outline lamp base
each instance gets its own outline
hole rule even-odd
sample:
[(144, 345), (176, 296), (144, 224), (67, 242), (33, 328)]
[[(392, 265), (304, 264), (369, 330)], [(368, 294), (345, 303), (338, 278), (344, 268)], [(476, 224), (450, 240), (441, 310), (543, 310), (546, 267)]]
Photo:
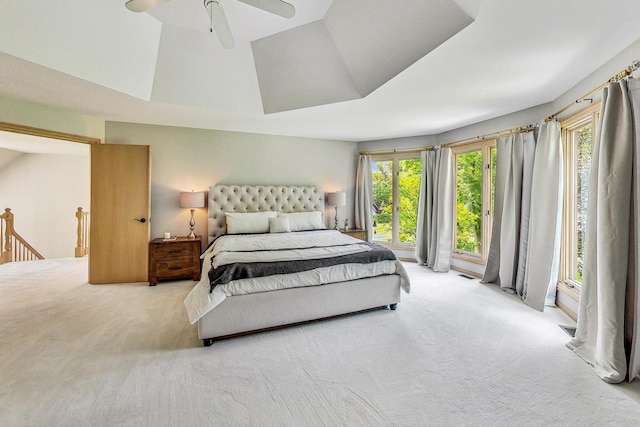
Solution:
[(194, 240), (196, 236), (194, 230), (195, 225), (194, 214), (195, 209), (190, 209), (191, 214), (190, 225), (190, 234), (186, 237)]

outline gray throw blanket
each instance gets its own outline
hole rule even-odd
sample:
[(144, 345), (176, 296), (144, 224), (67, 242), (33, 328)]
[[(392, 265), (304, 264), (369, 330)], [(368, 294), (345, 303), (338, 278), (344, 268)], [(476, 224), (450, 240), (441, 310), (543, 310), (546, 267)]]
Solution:
[(371, 247), (370, 251), (356, 253), (329, 258), (285, 261), (269, 262), (235, 263), (224, 265), (209, 271), (210, 287), (210, 293), (216, 285), (228, 283), (235, 280), (270, 276), (271, 275), (296, 273), (334, 265), (356, 263), (363, 264), (391, 260), (396, 260), (395, 254), (390, 250), (379, 245), (363, 242), (362, 243)]

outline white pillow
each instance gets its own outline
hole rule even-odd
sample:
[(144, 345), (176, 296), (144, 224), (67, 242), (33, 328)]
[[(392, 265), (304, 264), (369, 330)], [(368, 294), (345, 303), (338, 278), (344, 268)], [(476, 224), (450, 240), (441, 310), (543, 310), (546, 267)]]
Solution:
[(279, 216), (281, 217), (271, 218), (268, 219), (269, 223), (269, 233), (287, 233), (291, 231), (288, 217)]
[(273, 211), (267, 211), (263, 212), (255, 212), (247, 213), (229, 212), (225, 213), (227, 230), (227, 234), (261, 233), (268, 233), (270, 228), (269, 225), (269, 218), (273, 218), (277, 217), (277, 212)]
[(312, 212), (282, 213), (278, 213), (278, 217), (284, 217), (288, 218), (290, 229), (292, 231), (300, 231), (320, 229), (325, 229), (326, 227), (322, 218), (322, 212), (318, 211), (314, 211)]

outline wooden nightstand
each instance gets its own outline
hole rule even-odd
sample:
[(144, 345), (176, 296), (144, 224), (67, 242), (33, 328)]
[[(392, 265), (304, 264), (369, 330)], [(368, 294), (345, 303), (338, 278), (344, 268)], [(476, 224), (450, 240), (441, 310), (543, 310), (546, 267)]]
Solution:
[(149, 243), (149, 264), (148, 277), (150, 286), (155, 286), (158, 280), (162, 280), (184, 278), (191, 278), (195, 281), (200, 280), (201, 272), (200, 254), (201, 248), (201, 237), (197, 236), (193, 240), (185, 237), (179, 237), (174, 240), (165, 240), (162, 238), (156, 238)]
[(365, 241), (367, 241), (367, 230), (359, 229), (351, 229), (347, 230), (341, 229), (343, 230), (338, 230), (340, 231), (344, 234), (346, 234), (355, 238)]

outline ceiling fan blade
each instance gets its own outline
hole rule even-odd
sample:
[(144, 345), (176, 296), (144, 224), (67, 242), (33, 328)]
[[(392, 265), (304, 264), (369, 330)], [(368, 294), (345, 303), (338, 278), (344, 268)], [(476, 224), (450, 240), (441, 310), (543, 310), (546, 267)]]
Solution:
[(170, 0), (130, 0), (125, 3), (126, 8), (131, 11), (136, 12), (143, 12), (154, 7), (159, 5)]
[(291, 4), (281, 0), (237, 0), (244, 3), (255, 7), (276, 15), (286, 18), (292, 18), (295, 14), (295, 7)]
[(211, 31), (214, 29), (223, 48), (232, 49), (235, 45), (234, 39), (232, 34), (225, 14), (218, 0), (204, 0), (204, 4), (209, 14), (211, 25)]

